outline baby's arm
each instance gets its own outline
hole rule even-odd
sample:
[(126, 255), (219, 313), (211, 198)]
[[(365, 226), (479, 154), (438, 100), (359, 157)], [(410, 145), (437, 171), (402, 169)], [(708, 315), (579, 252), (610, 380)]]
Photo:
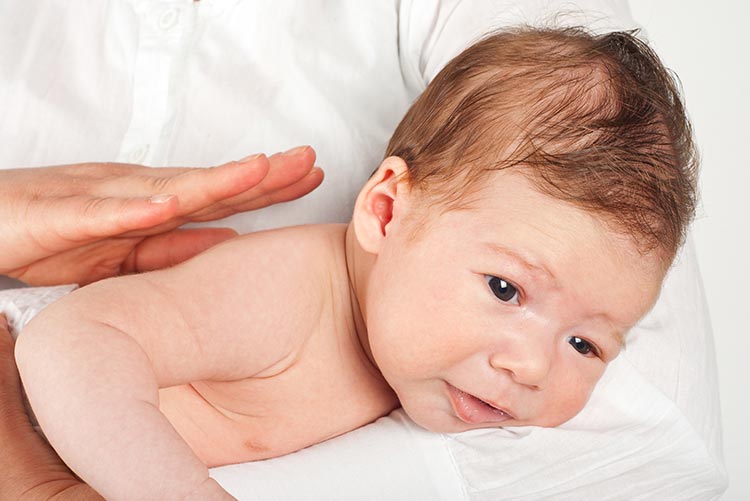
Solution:
[[(42, 429), (65, 462), (107, 499), (220, 499), (229, 497), (208, 475), (208, 471), (159, 410), (159, 388), (203, 380), (237, 380), (275, 369), (294, 353), (295, 313), (308, 311), (312, 287), (305, 287), (304, 253), (280, 231), (253, 235), (226, 243), (178, 267), (154, 273), (107, 280), (79, 290), (47, 308), (27, 326), (18, 340), (16, 355), (23, 382)], [(290, 294), (289, 286), (302, 287), (306, 294)]]

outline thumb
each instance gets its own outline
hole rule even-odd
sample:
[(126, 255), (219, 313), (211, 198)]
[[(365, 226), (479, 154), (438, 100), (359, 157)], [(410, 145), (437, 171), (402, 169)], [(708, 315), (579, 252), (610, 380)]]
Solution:
[(13, 358), (13, 352), (14, 340), (9, 331), (9, 325), (6, 316), (2, 313), (0, 313), (0, 359), (4, 360), (6, 355), (11, 358)]
[(146, 238), (138, 244), (123, 264), (122, 271), (126, 273), (147, 271), (169, 267), (184, 261), (217, 244), (237, 236), (237, 232), (227, 228), (198, 228), (194, 229), (180, 229)]

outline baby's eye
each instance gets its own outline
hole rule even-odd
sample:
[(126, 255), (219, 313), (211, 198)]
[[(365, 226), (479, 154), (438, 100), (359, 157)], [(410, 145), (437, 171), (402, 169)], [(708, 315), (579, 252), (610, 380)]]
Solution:
[(583, 355), (587, 355), (592, 354), (598, 357), (598, 353), (596, 349), (590, 342), (586, 340), (576, 336), (571, 336), (568, 341), (571, 346), (578, 352)]
[(517, 289), (511, 284), (502, 278), (488, 275), (486, 279), (490, 289), (497, 298), (504, 302), (512, 304), (519, 304), (519, 295)]

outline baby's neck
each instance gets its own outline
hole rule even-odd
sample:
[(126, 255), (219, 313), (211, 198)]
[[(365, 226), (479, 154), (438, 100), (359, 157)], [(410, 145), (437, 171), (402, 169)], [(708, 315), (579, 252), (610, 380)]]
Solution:
[(374, 262), (374, 256), (364, 251), (359, 245), (355, 236), (353, 224), (351, 222), (346, 229), (345, 240), (345, 254), (349, 286), (352, 316), (357, 336), (364, 352), (373, 366), (377, 368), (371, 352), (368, 336), (366, 321), (366, 309), (367, 286), (371, 269)]

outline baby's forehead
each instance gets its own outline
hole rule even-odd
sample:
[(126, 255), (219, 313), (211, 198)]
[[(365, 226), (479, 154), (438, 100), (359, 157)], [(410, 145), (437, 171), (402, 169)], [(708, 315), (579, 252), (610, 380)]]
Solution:
[[(438, 192), (449, 192), (451, 197), (435, 196), (429, 204), (429, 213), (438, 215), (450, 211), (462, 212), (466, 224), (475, 227), (477, 232), (485, 232), (493, 228), (498, 229), (511, 227), (522, 233), (554, 235), (556, 241), (566, 240), (579, 243), (582, 251), (595, 252), (597, 248), (619, 251), (621, 260), (637, 262), (647, 257), (654, 257), (661, 262), (660, 268), (666, 269), (671, 262), (671, 257), (660, 247), (645, 247), (641, 236), (611, 215), (572, 196), (567, 200), (549, 193), (549, 182), (534, 169), (520, 166), (497, 170), (485, 169), (481, 174), (470, 179), (455, 178), (449, 182), (453, 187), (440, 187)], [(598, 236), (581, 243), (582, 230), (586, 226), (588, 232)]]
[(585, 213), (590, 218), (604, 221), (604, 217), (595, 211), (577, 207), (575, 203), (558, 198), (546, 193), (538, 175), (532, 170), (519, 167), (493, 170), (487, 169), (472, 177), (456, 177), (448, 182), (449, 186), (438, 187), (437, 192), (448, 192), (453, 196), (447, 197), (439, 195), (430, 202), (447, 210), (456, 210), (466, 212), (467, 217), (477, 218), (481, 221), (498, 219), (507, 219), (511, 214), (541, 212), (547, 210), (571, 211)]
[(605, 214), (552, 196), (544, 192), (532, 175), (519, 169), (507, 169), (487, 173), (469, 189), (465, 189), (452, 205), (444, 205), (442, 209), (428, 208), (436, 219), (436, 224), (441, 224), (441, 214), (451, 214), (450, 218), (443, 219), (442, 224), (465, 227), (472, 238), (484, 241), (490, 248), (498, 246), (518, 252), (549, 254), (552, 262), (558, 256), (573, 255), (584, 260), (589, 256), (606, 254), (612, 256), (612, 260), (638, 267), (645, 257), (659, 260), (657, 253), (651, 256), (643, 253), (632, 235)]

